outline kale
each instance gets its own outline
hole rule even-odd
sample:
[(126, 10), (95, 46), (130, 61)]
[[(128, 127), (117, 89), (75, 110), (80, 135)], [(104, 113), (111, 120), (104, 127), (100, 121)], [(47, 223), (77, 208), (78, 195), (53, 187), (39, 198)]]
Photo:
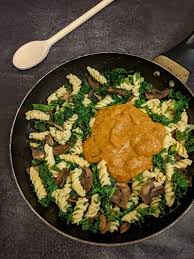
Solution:
[(142, 106), (146, 101), (145, 99), (137, 99), (136, 101), (135, 99), (135, 104), (136, 108), (141, 108)]
[(41, 160), (39, 160), (33, 159), (31, 162), (32, 167), (33, 166), (37, 166), (41, 164)]
[(176, 134), (176, 139), (179, 141), (185, 140), (185, 146), (188, 152), (189, 153), (194, 152), (194, 136), (193, 132), (194, 130), (194, 126), (191, 126), (186, 129), (186, 130), (182, 132), (183, 131), (177, 131)]
[(176, 92), (172, 89), (170, 89), (168, 97), (174, 100), (175, 100), (175, 109), (176, 113), (172, 122), (175, 123), (176, 123), (180, 120), (182, 112), (187, 109), (188, 109), (189, 105), (189, 98), (185, 97), (187, 96), (181, 95), (183, 94), (179, 91)]
[(40, 204), (44, 207), (48, 207), (49, 204), (51, 200), (49, 199), (51, 198), (46, 197), (40, 200), (39, 201)]
[(165, 165), (163, 155), (166, 151), (167, 150), (163, 150), (158, 154), (156, 154), (153, 158), (153, 162), (154, 166), (158, 167), (162, 172), (165, 172)]
[(84, 219), (80, 222), (82, 229), (82, 230), (86, 230), (94, 233), (95, 234), (99, 232), (99, 221), (100, 220), (96, 219), (91, 220), (86, 218)]
[(60, 211), (58, 215), (61, 220), (66, 222), (68, 225), (70, 223), (72, 215), (74, 208), (71, 206), (70, 205), (67, 209), (67, 211), (65, 212)]
[(47, 112), (52, 111), (55, 109), (55, 105), (49, 104), (47, 105), (43, 104), (34, 104), (32, 105), (34, 110), (38, 110), (43, 112)]
[(120, 104), (127, 103), (129, 99), (129, 98), (131, 95), (132, 94), (126, 91), (128, 93), (124, 96), (120, 96), (116, 94), (113, 94), (112, 97), (113, 101), (114, 99), (114, 103), (112, 104)]
[(53, 121), (57, 124), (61, 126), (63, 126), (65, 120), (68, 120), (74, 113), (74, 106), (71, 104), (65, 102), (62, 107), (61, 107), (59, 111), (55, 112), (55, 114), (53, 116)]
[(107, 84), (110, 86), (115, 86), (120, 85), (123, 80), (127, 77), (129, 73), (126, 69), (122, 68), (117, 68), (113, 69), (114, 70), (104, 72), (104, 76), (105, 76), (108, 82)]
[(34, 121), (34, 123), (33, 127), (37, 130), (41, 131), (42, 132), (47, 131), (48, 127), (46, 122), (40, 121)]
[(140, 88), (139, 89), (139, 98), (145, 100), (146, 99), (145, 94), (146, 92), (151, 90), (152, 89), (152, 85), (149, 83), (145, 81), (144, 80), (141, 84)]
[(65, 116), (64, 111), (59, 111), (55, 113), (53, 117), (53, 121), (57, 124), (61, 126), (63, 126), (65, 120)]
[(140, 182), (141, 184), (143, 181), (143, 177), (141, 173), (139, 174), (136, 176), (135, 175), (135, 180)]
[(59, 100), (53, 100), (51, 101), (51, 105), (55, 106), (55, 107), (63, 105), (65, 102), (65, 100), (57, 99)]
[(172, 122), (172, 121), (168, 119), (168, 118), (163, 115), (161, 115), (150, 112), (149, 115), (154, 122), (157, 122), (163, 124), (165, 126), (166, 126)]
[(39, 169), (39, 173), (43, 183), (47, 191), (48, 195), (48, 196), (52, 201), (52, 193), (57, 189), (57, 185), (52, 176), (52, 174), (49, 170), (46, 163), (42, 163), (41, 165), (40, 163)]
[(183, 173), (177, 170), (175, 170), (175, 171), (172, 178), (173, 178), (174, 186), (175, 195), (176, 199), (176, 204), (174, 206), (176, 209), (181, 203), (181, 201), (185, 195), (187, 191), (189, 184), (189, 182), (186, 177)]

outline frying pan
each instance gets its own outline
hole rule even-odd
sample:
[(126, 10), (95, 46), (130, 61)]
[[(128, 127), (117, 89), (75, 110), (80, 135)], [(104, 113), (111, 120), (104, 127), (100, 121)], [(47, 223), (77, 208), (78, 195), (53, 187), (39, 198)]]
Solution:
[[(174, 89), (180, 91), (190, 99), (190, 107), (188, 111), (190, 123), (194, 123), (194, 95), (183, 82), (186, 82), (194, 64), (194, 32), (177, 46), (156, 58), (154, 62), (137, 56), (124, 54), (112, 53), (102, 53), (83, 56), (70, 61), (59, 66), (47, 74), (41, 79), (36, 84), (28, 93), (21, 104), (17, 112), (12, 126), (10, 138), (10, 158), (14, 177), (18, 188), (24, 199), (35, 214), (47, 225), (63, 235), (75, 240), (98, 245), (114, 246), (127, 244), (143, 240), (156, 234), (161, 232), (165, 229), (172, 225), (191, 207), (194, 196), (194, 186), (190, 187), (180, 207), (170, 214), (158, 219), (154, 218), (148, 219), (142, 227), (138, 227), (132, 226), (128, 232), (122, 235), (118, 233), (101, 235), (99, 234), (93, 234), (86, 231), (81, 231), (79, 227), (72, 225), (67, 225), (58, 218), (58, 209), (54, 203), (47, 208), (43, 208), (38, 202), (33, 192), (29, 177), (25, 171), (26, 166), (30, 165), (31, 157), (30, 151), (27, 145), (26, 140), (31, 129), (30, 123), (25, 120), (25, 112), (31, 109), (31, 103), (44, 103), (47, 97), (60, 86), (66, 83), (66, 79), (65, 75), (72, 73), (78, 75), (81, 79), (85, 79), (86, 67), (88, 65), (99, 70), (108, 70), (117, 67), (122, 67), (129, 70), (139, 71), (144, 76), (145, 80), (153, 84), (155, 88), (162, 89), (174, 85)], [(193, 155), (190, 159), (194, 159)], [(168, 70), (163, 67), (168, 67)], [(191, 166), (190, 171), (193, 171)]]

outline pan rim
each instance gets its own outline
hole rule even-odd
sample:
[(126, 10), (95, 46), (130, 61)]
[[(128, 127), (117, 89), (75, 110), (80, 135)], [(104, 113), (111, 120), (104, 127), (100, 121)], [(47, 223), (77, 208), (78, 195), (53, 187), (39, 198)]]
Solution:
[(150, 239), (150, 238), (154, 237), (159, 234), (168, 229), (178, 222), (190, 209), (194, 203), (194, 199), (191, 203), (177, 219), (170, 224), (168, 225), (164, 228), (146, 237), (131, 241), (129, 241), (122, 243), (106, 243), (98, 242), (100, 243), (89, 241), (83, 240), (79, 238), (70, 235), (64, 232), (51, 224), (45, 219), (35, 210), (27, 199), (22, 191), (18, 181), (16, 175), (13, 163), (12, 154), (12, 141), (15, 124), (18, 114), (23, 104), (27, 98), (33, 90), (39, 83), (41, 81), (51, 73), (58, 68), (78, 59), (90, 56), (106, 54), (108, 54), (125, 55), (131, 57), (139, 58), (154, 64), (155, 65), (164, 69), (173, 76), (184, 85), (184, 86), (190, 93), (194, 98), (194, 93), (188, 88), (186, 84), (179, 79), (179, 78), (166, 68), (163, 66), (149, 59), (147, 59), (138, 55), (135, 55), (122, 52), (98, 52), (96, 53), (92, 53), (83, 55), (70, 59), (67, 61), (56, 66), (51, 70), (44, 75), (31, 87), (22, 100), (22, 101), (17, 109), (11, 127), (9, 141), (9, 158), (11, 166), (13, 177), (15, 181), (17, 187), (22, 197), (29, 207), (38, 218), (48, 226), (55, 231), (63, 236), (71, 239), (72, 240), (77, 241), (84, 244), (89, 244), (95, 246), (113, 247), (117, 247), (129, 245)]

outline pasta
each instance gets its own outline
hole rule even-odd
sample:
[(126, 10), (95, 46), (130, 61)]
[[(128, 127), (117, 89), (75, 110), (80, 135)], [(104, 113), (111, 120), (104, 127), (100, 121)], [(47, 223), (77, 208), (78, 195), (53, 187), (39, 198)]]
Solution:
[(111, 185), (111, 183), (108, 172), (106, 165), (106, 162), (103, 160), (102, 160), (98, 163), (97, 168), (99, 172), (99, 179), (102, 186), (109, 185)]
[(53, 153), (53, 148), (47, 144), (45, 144), (44, 148), (45, 154), (46, 152), (46, 157), (45, 159), (47, 162), (49, 168), (51, 168), (55, 163), (55, 161)]
[(109, 231), (112, 233), (116, 231), (118, 231), (119, 225), (120, 225), (118, 220), (114, 220), (116, 221), (111, 221), (109, 224)]
[(80, 166), (81, 167), (89, 167), (89, 163), (81, 157), (80, 157), (77, 155), (65, 154), (63, 154), (58, 157), (61, 157), (59, 158), (68, 162), (74, 163)]
[(82, 103), (86, 108), (91, 102), (92, 101), (88, 98), (88, 94), (85, 94), (84, 97), (84, 101), (83, 99)]
[(169, 180), (165, 182), (164, 191), (165, 189), (165, 194), (166, 204), (168, 207), (172, 207), (173, 204), (175, 200), (175, 194), (173, 190), (173, 181), (171, 180)]
[(32, 183), (34, 187), (34, 189), (38, 199), (41, 200), (47, 196), (47, 193), (45, 188), (39, 175), (38, 168), (36, 167), (30, 167), (30, 178)]
[(106, 84), (107, 83), (107, 79), (102, 75), (99, 73), (100, 72), (88, 66), (87, 69), (90, 75), (98, 82), (102, 84)]
[(95, 118), (93, 116), (90, 120), (89, 124), (90, 128), (92, 128), (94, 124), (95, 120)]
[(159, 217), (161, 212), (159, 207), (161, 200), (161, 196), (159, 195), (160, 196), (153, 197), (150, 205), (151, 208), (155, 210), (154, 211), (152, 214), (153, 216), (157, 218)]
[(82, 81), (76, 76), (72, 74), (68, 74), (70, 75), (67, 75), (67, 79), (68, 79), (73, 88), (72, 95), (74, 95), (78, 94), (79, 91), (81, 87)]
[(56, 203), (61, 211), (65, 213), (66, 212), (68, 207), (69, 207), (68, 200), (69, 199), (72, 188), (71, 187), (71, 178), (69, 175), (66, 180), (66, 182), (63, 188), (62, 189), (58, 189), (53, 192), (52, 195), (55, 200)]
[(25, 113), (26, 115), (26, 119), (29, 120), (33, 120), (33, 119), (45, 121), (49, 121), (50, 117), (51, 116), (41, 111), (37, 110), (31, 110)]
[(185, 168), (185, 169), (192, 164), (192, 160), (188, 159), (181, 159), (183, 160), (176, 161), (175, 166), (176, 168), (180, 169)]
[(72, 188), (79, 196), (84, 197), (86, 193), (82, 186), (80, 181), (79, 178), (81, 176), (82, 172), (82, 170), (77, 168), (73, 171), (72, 170), (71, 176), (72, 184)]
[(34, 132), (30, 133), (29, 138), (32, 139), (38, 140), (42, 141), (45, 140), (46, 137), (49, 133), (49, 131), (45, 131), (47, 132)]
[(84, 197), (82, 198), (78, 198), (78, 202), (77, 200), (76, 205), (72, 214), (72, 224), (79, 224), (79, 223), (82, 219), (84, 214), (87, 209), (88, 205), (89, 205), (88, 200), (88, 199)]
[(121, 218), (122, 221), (125, 221), (129, 223), (134, 223), (134, 222), (139, 220), (139, 218), (141, 215), (139, 211), (137, 210), (141, 209), (145, 209), (149, 207), (149, 206), (143, 203), (141, 203), (136, 209), (128, 213)]
[(113, 101), (112, 97), (108, 95), (109, 96), (107, 96), (103, 99), (97, 103), (95, 108), (98, 109), (100, 109), (107, 106), (113, 102)]
[(25, 113), (28, 124), (32, 129), (27, 142), (32, 154), (32, 162), (30, 167), (26, 170), (29, 174), (38, 202), (46, 208), (54, 203), (58, 206), (60, 221), (79, 225), (81, 230), (104, 234), (109, 231), (113, 236), (117, 231), (123, 232), (130, 230), (129, 225), (138, 222), (135, 227), (137, 228), (146, 221), (146, 217), (161, 218), (178, 208), (190, 187), (187, 175), (191, 171), (187, 169), (192, 163), (192, 154), (194, 150), (194, 125), (190, 124), (187, 111), (189, 104), (187, 98), (180, 92), (176, 92), (172, 88), (159, 91), (146, 81), (139, 72), (129, 73), (125, 68), (117, 68), (110, 71), (101, 72), (88, 66), (87, 70), (90, 76), (88, 83), (83, 82), (75, 75), (71, 73), (66, 76), (71, 86), (61, 86), (53, 93), (47, 97), (46, 104), (33, 104), (31, 109)]
[(189, 157), (186, 149), (183, 144), (178, 141), (176, 143), (176, 150), (179, 156), (180, 156), (186, 159)]
[(57, 100), (66, 94), (67, 92), (66, 88), (63, 86), (59, 88), (47, 98), (47, 101), (49, 105), (52, 101), (53, 101)]
[(70, 152), (74, 154), (80, 155), (82, 152), (83, 151), (82, 146), (82, 136), (83, 132), (80, 128), (76, 128), (74, 132), (77, 134), (77, 139), (75, 144), (73, 148), (70, 149)]
[(91, 197), (91, 202), (88, 208), (88, 210), (86, 214), (85, 215), (86, 218), (94, 218), (97, 214), (100, 208), (100, 203), (101, 205), (100, 199), (98, 194), (93, 194)]

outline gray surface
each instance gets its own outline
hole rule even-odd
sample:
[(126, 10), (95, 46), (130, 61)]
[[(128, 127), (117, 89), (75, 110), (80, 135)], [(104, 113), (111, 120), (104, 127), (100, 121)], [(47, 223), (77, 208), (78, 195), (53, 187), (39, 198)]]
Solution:
[[(118, 0), (108, 8), (95, 17), (76, 31), (54, 46), (45, 62), (35, 68), (28, 71), (18, 72), (11, 64), (12, 55), (17, 48), (24, 43), (36, 39), (45, 39), (77, 17), (98, 1), (94, 0), (55, 0), (51, 1), (47, 0), (0, 0), (0, 7), (0, 107), (0, 137), (1, 141), (0, 150), (0, 236), (0, 258), (112, 258), (194, 258), (194, 207), (189, 211), (176, 225), (156, 237), (138, 244), (118, 248), (108, 248), (94, 247), (69, 240), (56, 233), (41, 222), (31, 211), (25, 203), (16, 187), (9, 164), (8, 153), (9, 132), (15, 112), (23, 97), (36, 81), (52, 68), (69, 59), (84, 54), (103, 51), (116, 51), (137, 54), (147, 58), (151, 58), (165, 50), (179, 41), (194, 29), (194, 0), (178, 0), (174, 1), (164, 0), (157, 1), (151, 0)], [(193, 76), (188, 83), (194, 89)]]

